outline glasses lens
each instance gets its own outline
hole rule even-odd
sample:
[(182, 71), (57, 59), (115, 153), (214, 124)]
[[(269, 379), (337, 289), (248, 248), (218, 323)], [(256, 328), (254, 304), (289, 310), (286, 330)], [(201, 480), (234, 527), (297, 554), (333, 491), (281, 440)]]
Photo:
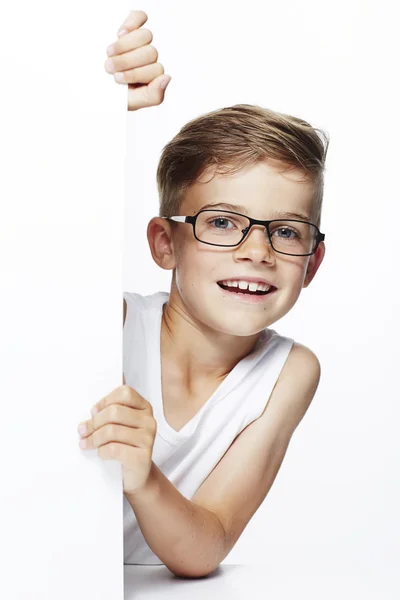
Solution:
[(315, 226), (309, 223), (291, 220), (285, 221), (273, 221), (270, 225), (270, 232), (273, 248), (279, 252), (295, 255), (300, 255), (312, 253), (316, 245), (318, 230)]
[(224, 246), (234, 245), (239, 243), (243, 237), (243, 230), (249, 226), (250, 223), (249, 218), (227, 212), (212, 210), (206, 210), (199, 213), (196, 222), (196, 236), (203, 242)]
[[(211, 210), (206, 210), (198, 214), (195, 231), (197, 238), (206, 243), (223, 246), (233, 246), (239, 244), (243, 237), (243, 231), (251, 224), (247, 217), (241, 216), (230, 212)], [(318, 230), (314, 225), (304, 222), (289, 220), (284, 220), (280, 221), (273, 221), (270, 225), (270, 231), (272, 246), (276, 251), (294, 255), (300, 255), (312, 253), (315, 248)]]

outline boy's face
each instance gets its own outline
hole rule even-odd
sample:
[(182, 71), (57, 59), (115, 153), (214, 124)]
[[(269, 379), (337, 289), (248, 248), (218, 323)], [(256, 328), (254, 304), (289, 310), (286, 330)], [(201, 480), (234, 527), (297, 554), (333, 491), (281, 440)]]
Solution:
[[(148, 235), (153, 257), (162, 268), (175, 269), (175, 279), (172, 283), (170, 302), (177, 304), (189, 318), (193, 318), (215, 330), (231, 335), (248, 336), (259, 332), (284, 316), (295, 304), (303, 288), (310, 283), (323, 259), (325, 248), (322, 241), (313, 256), (291, 256), (277, 253), (271, 247), (264, 228), (253, 226), (244, 241), (237, 247), (220, 247), (204, 244), (194, 238), (192, 224), (175, 223), (172, 230), (167, 221), (155, 217), (149, 224)], [(217, 175), (211, 179), (213, 171), (207, 171), (198, 182), (188, 189), (179, 214), (184, 215), (194, 215), (207, 204), (228, 203), (245, 207), (245, 211), (233, 208), (224, 208), (262, 220), (277, 218), (274, 211), (299, 212), (312, 217), (312, 183), (303, 181), (304, 176), (300, 171), (294, 170), (284, 173), (278, 173), (283, 168), (278, 163), (270, 161), (257, 164), (232, 175)], [(252, 303), (243, 300), (239, 301), (218, 285), (218, 281), (229, 279), (246, 279), (246, 277), (259, 277), (273, 284), (277, 289), (274, 293), (263, 296), (262, 302)]]

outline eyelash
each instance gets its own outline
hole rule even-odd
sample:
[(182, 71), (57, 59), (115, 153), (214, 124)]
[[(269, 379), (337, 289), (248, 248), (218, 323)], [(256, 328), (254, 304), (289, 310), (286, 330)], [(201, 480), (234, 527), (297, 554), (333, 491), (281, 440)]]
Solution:
[[(217, 220), (222, 220), (227, 221), (234, 224), (232, 220), (226, 217), (221, 215), (222, 216), (216, 216), (209, 220), (208, 223), (212, 223)], [(298, 236), (300, 235), (298, 231), (288, 226), (280, 226), (282, 227), (277, 227), (277, 228), (273, 233), (278, 230), (283, 229), (290, 231)]]

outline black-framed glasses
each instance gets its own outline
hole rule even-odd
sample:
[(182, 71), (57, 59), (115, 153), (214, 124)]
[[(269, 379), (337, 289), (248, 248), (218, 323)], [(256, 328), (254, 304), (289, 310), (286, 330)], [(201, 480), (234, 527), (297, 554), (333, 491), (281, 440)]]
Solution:
[(183, 216), (161, 217), (167, 220), (192, 224), (195, 238), (202, 243), (216, 246), (233, 247), (239, 245), (247, 235), (254, 224), (265, 227), (271, 247), (279, 253), (296, 256), (308, 256), (314, 254), (318, 247), (319, 243), (325, 239), (325, 234), (321, 233), (317, 226), (309, 222), (293, 219), (258, 220), (236, 212), (211, 209), (203, 209), (194, 216)]

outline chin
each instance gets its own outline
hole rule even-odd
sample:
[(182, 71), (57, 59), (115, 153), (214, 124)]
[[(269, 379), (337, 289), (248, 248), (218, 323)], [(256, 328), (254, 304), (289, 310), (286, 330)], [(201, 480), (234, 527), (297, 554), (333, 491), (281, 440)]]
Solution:
[(239, 308), (235, 310), (222, 310), (216, 303), (208, 314), (208, 318), (204, 315), (204, 320), (205, 324), (215, 331), (231, 336), (240, 337), (249, 337), (257, 335), (264, 329), (269, 326), (272, 317), (268, 318), (268, 314), (262, 311), (257, 315), (244, 314), (244, 311)]

